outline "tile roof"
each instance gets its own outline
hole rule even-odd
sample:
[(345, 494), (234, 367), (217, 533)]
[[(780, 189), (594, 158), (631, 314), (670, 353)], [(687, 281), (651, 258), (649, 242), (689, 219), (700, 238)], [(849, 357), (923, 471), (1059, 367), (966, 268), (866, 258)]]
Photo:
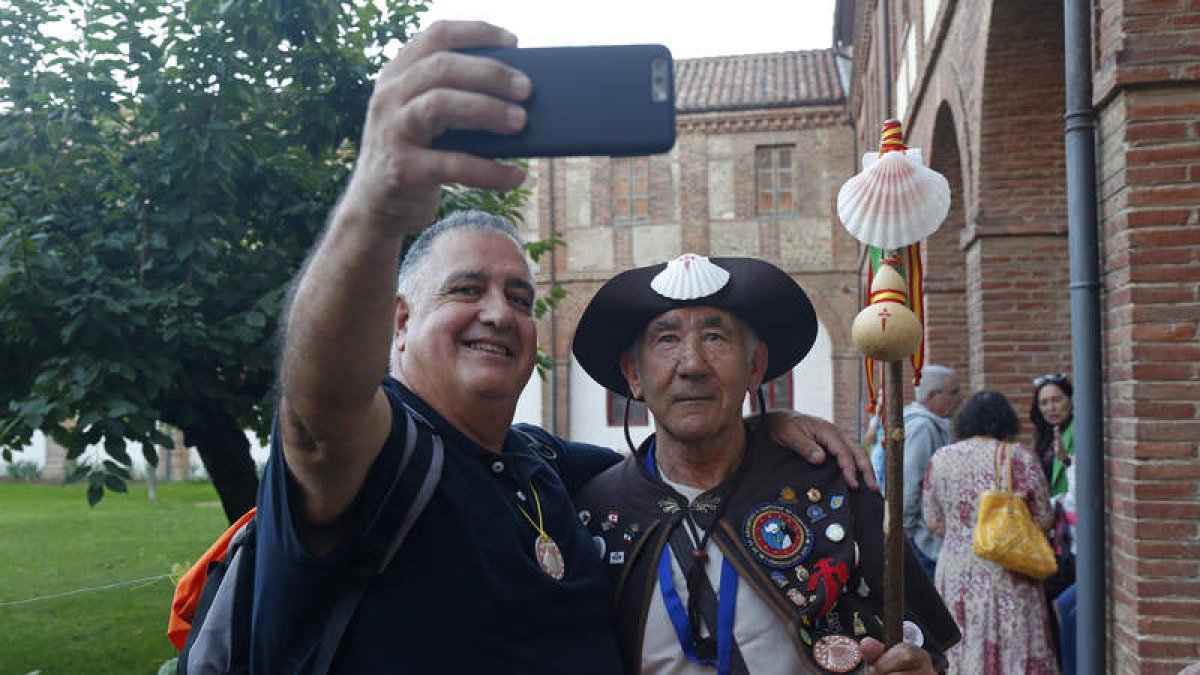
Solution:
[(845, 100), (833, 49), (814, 50), (685, 59), (676, 61), (676, 112), (685, 113), (837, 104)]

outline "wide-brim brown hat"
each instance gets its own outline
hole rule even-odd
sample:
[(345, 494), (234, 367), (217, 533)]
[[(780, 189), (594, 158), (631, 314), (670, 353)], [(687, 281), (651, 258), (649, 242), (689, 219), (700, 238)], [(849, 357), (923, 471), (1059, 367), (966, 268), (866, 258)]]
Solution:
[(772, 264), (753, 258), (706, 258), (688, 254), (669, 262), (625, 271), (615, 276), (598, 290), (581, 317), (573, 339), (572, 351), (586, 372), (605, 388), (624, 397), (632, 395), (620, 368), (619, 357), (632, 346), (651, 319), (679, 307), (702, 306), (725, 310), (745, 321), (768, 347), (768, 362), (763, 381), (769, 381), (789, 371), (807, 355), (816, 339), (817, 317), (808, 296), (790, 276)]

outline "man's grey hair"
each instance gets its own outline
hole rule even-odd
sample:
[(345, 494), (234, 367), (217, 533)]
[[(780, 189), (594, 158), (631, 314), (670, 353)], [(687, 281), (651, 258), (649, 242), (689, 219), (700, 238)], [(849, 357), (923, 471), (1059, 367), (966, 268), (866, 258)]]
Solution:
[(916, 389), (916, 400), (923, 404), (939, 391), (944, 391), (947, 384), (956, 377), (956, 372), (951, 368), (935, 364), (928, 364), (923, 367), (921, 373), (921, 383)]
[(524, 242), (511, 222), (505, 217), (478, 210), (455, 211), (425, 229), (409, 247), (400, 266), (397, 282), (397, 294), (410, 298), (415, 293), (420, 276), (418, 272), (429, 253), (436, 238), (448, 232), (461, 230), (498, 233), (510, 239), (524, 255)]

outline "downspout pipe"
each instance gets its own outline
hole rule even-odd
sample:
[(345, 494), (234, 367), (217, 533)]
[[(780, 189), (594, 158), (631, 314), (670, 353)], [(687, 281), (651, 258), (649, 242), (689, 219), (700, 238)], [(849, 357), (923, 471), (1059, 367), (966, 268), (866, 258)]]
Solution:
[(892, 33), (891, 10), (889, 0), (880, 0), (882, 25), (881, 64), (883, 74), (881, 81), (884, 104), (884, 119), (890, 119), (895, 117), (892, 83), (895, 76), (892, 70)]
[[(560, 435), (558, 416), (558, 384), (559, 370), (558, 347), (558, 320), (555, 308), (551, 306), (549, 310), (549, 355), (553, 365), (549, 375), (549, 425), (551, 433)], [(548, 166), (549, 220), (548, 236), (552, 241), (558, 237), (556, 215), (555, 184), (555, 158), (547, 159)], [(550, 293), (557, 283), (557, 246), (551, 246), (549, 253), (549, 281), (547, 293)]]
[(1092, 104), (1093, 90), (1091, 52), (1091, 0), (1064, 0), (1064, 40), (1066, 92), (1065, 135), (1069, 249), (1076, 464), (1077, 523), (1076, 528), (1077, 672), (1097, 674), (1107, 673), (1107, 649), (1104, 536), (1104, 451), (1103, 442), (1099, 260), (1096, 176), (1096, 114)]
[[(845, 99), (845, 121), (851, 132), (851, 155), (848, 175), (852, 176), (857, 173), (860, 160), (859, 144), (856, 115), (850, 106), (850, 91), (854, 83), (850, 74), (842, 74), (848, 72), (853, 74), (853, 67), (843, 70), (841, 66), (844, 63), (852, 63), (852, 56), (846, 53), (841, 44), (837, 43), (834, 50)], [(856, 365), (856, 391), (855, 428), (860, 445), (864, 439), (861, 435), (865, 427), (863, 418), (864, 404), (864, 366)], [(859, 243), (859, 259), (856, 268), (856, 277), (855, 296), (860, 306), (865, 306), (866, 295), (863, 286), (863, 281), (866, 275), (864, 266), (867, 258), (867, 247)]]

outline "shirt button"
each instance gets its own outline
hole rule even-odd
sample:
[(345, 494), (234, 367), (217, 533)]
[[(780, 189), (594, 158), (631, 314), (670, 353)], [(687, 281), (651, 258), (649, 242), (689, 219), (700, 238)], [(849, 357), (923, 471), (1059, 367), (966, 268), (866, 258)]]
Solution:
[(505, 467), (504, 463), (498, 460), (492, 463), (492, 469), (494, 473), (498, 474), (503, 472)]

